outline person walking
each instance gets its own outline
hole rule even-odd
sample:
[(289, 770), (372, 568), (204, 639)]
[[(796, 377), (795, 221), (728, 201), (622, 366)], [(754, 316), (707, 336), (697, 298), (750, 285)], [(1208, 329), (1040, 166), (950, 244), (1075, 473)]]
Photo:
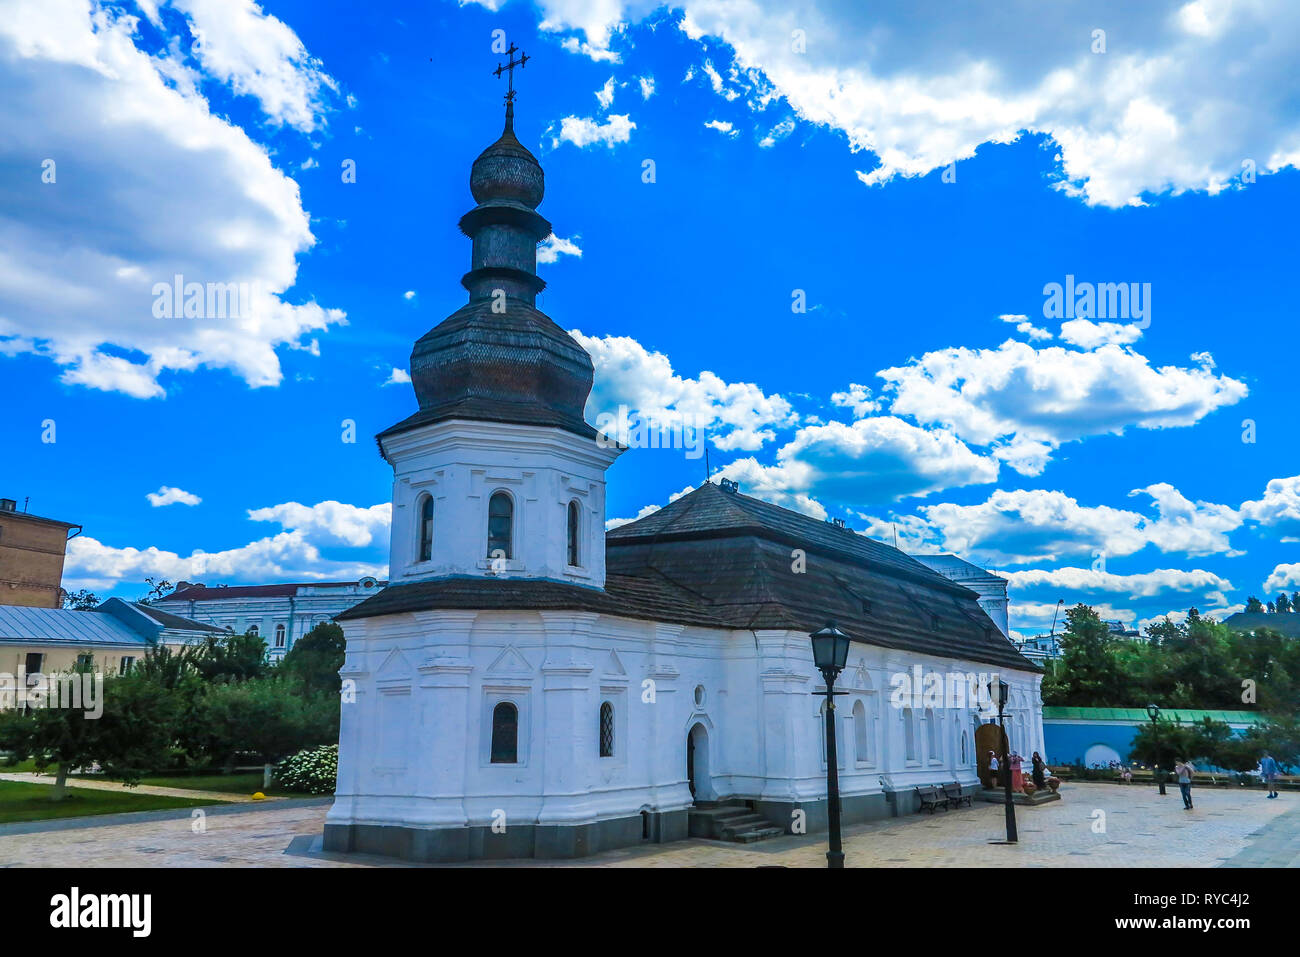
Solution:
[(1044, 771), (1045, 763), (1038, 752), (1034, 751), (1032, 755), (1032, 779), (1036, 789), (1040, 791), (1044, 790), (1046, 786)]
[(1184, 802), (1185, 809), (1193, 809), (1191, 794), (1192, 775), (1196, 772), (1194, 766), (1187, 760), (1181, 758), (1176, 762), (1175, 773)]
[(999, 787), (999, 762), (995, 752), (990, 749), (989, 754), (990, 759), (989, 764), (993, 788)]
[(1279, 772), (1279, 767), (1276, 761), (1266, 750), (1261, 759), (1259, 768), (1261, 776), (1269, 791), (1268, 798), (1272, 799), (1278, 797), (1276, 782)]

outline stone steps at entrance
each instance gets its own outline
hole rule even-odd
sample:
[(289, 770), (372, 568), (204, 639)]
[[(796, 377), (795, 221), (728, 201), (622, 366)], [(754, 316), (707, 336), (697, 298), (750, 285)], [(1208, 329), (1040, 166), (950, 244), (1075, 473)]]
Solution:
[(690, 836), (740, 843), (749, 843), (778, 836), (784, 833), (782, 829), (771, 824), (767, 819), (751, 810), (746, 803), (739, 801), (699, 802), (688, 813)]

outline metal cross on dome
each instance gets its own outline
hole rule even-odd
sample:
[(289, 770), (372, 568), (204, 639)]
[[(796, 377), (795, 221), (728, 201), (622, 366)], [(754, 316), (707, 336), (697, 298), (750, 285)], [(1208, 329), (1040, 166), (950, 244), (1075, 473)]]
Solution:
[[(506, 103), (511, 104), (517, 94), (513, 88), (513, 69), (517, 66), (524, 69), (529, 58), (527, 54), (519, 50), (512, 42), (507, 51), (508, 63), (504, 65), (499, 64), (493, 74), (499, 78), (505, 70), (508, 75), (508, 91), (505, 97)], [(512, 55), (519, 51), (522, 55), (519, 60), (515, 60)]]

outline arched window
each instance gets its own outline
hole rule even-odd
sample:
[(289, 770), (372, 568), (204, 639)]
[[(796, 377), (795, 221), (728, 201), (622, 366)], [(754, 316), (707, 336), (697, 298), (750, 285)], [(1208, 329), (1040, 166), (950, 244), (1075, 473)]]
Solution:
[(260, 636), (260, 630), (258, 624), (251, 624), (247, 629), (247, 634), (254, 636)]
[(903, 708), (902, 714), (904, 729), (904, 751), (905, 761), (914, 762), (918, 761), (917, 750), (916, 732), (914, 714), (912, 708)]
[(599, 712), (599, 751), (600, 757), (612, 757), (614, 753), (614, 710), (612, 704), (607, 701), (601, 704)]
[(933, 709), (926, 709), (924, 714), (927, 736), (927, 757), (932, 762), (939, 762), (942, 758), (939, 729), (936, 714)]
[(581, 517), (579, 504), (575, 501), (571, 501), (568, 506), (567, 513), (567, 539), (568, 565), (575, 567), (580, 566), (580, 550), (579, 545), (580, 523)]
[(283, 623), (276, 624), (274, 633), (275, 637), (275, 646), (278, 648), (283, 648), (285, 644), (286, 633), (286, 629)]
[(518, 743), (518, 710), (514, 704), (507, 702), (500, 702), (494, 708), (492, 718), (491, 763), (517, 763)]
[(425, 494), (420, 499), (418, 538), (419, 543), (417, 560), (421, 562), (431, 561), (432, 555), (434, 503), (431, 495)]
[(501, 557), (507, 559), (512, 559), (513, 501), (505, 491), (498, 491), (491, 496), (489, 504), (487, 558)]
[(868, 719), (865, 704), (860, 698), (853, 704), (852, 715), (854, 727), (856, 762), (865, 764), (870, 762), (870, 743)]

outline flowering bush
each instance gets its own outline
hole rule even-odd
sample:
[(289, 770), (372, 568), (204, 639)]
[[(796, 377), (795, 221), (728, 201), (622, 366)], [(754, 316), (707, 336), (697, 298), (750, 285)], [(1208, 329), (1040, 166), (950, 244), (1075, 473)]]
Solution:
[(334, 792), (337, 773), (338, 745), (327, 745), (300, 751), (284, 759), (276, 765), (274, 773), (275, 782), (281, 790), (313, 794), (330, 794)]

